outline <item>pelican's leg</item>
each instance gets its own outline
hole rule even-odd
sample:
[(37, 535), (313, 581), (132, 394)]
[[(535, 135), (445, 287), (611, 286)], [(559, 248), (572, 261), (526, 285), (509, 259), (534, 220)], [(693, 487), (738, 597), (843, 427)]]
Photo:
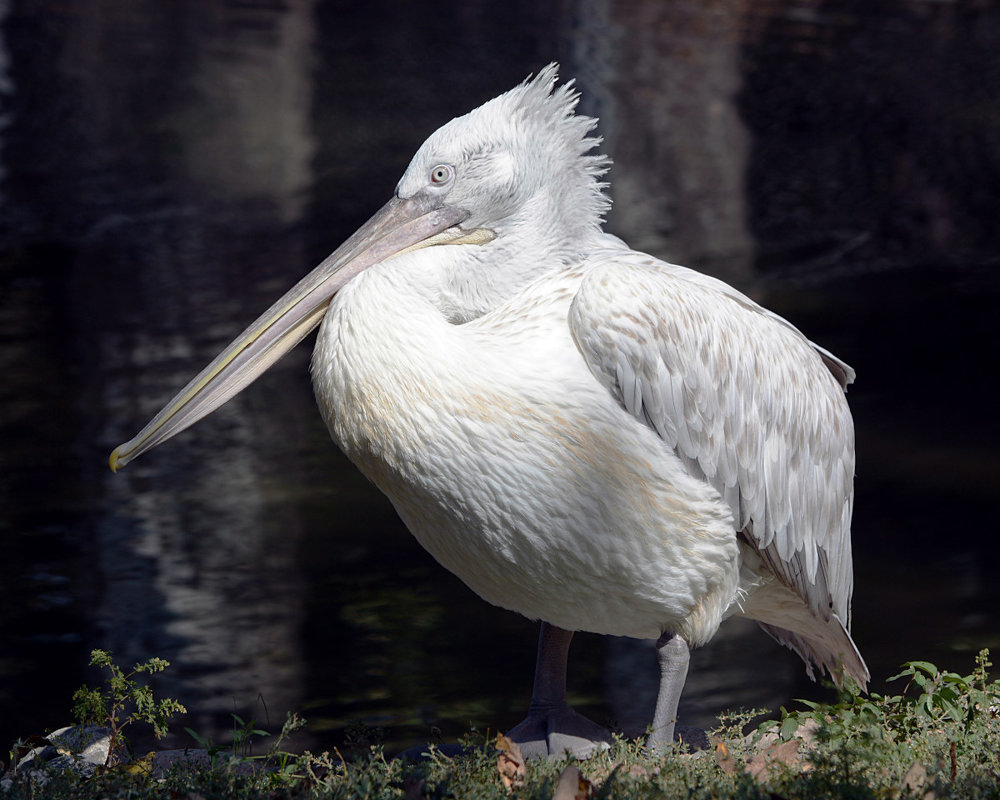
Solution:
[(647, 748), (651, 753), (669, 746), (673, 740), (678, 704), (685, 683), (689, 662), (689, 650), (687, 644), (682, 637), (664, 632), (657, 642), (656, 646), (661, 676), (658, 696), (651, 730), (647, 743)]
[(574, 711), (568, 704), (566, 698), (566, 679), (568, 651), (574, 633), (543, 622), (540, 632), (532, 697), (527, 718), (509, 731), (506, 735), (519, 745), (525, 758), (541, 758), (560, 755), (567, 752), (579, 758), (588, 757), (599, 749), (608, 748), (611, 738), (610, 732)]

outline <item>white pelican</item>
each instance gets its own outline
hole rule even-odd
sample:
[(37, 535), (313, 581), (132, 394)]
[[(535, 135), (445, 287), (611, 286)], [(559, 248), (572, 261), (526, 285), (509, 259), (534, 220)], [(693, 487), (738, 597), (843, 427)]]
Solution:
[(606, 731), (570, 709), (565, 698), (567, 653), (573, 630), (656, 639), (662, 677), (649, 746), (656, 748), (672, 739), (677, 704), (687, 671), (688, 647), (706, 643), (728, 615), (756, 619), (769, 634), (839, 682), (846, 675), (865, 686), (869, 673), (848, 632), (853, 581), (850, 530), (853, 499), (854, 429), (843, 391), (855, 376), (852, 368), (805, 338), (795, 327), (722, 282), (635, 251), (602, 230), (608, 160), (594, 151), (596, 120), (575, 114), (578, 97), (570, 83), (557, 87), (557, 64), (441, 128), (418, 149), (387, 205), (243, 333), (110, 460), (114, 470), (199, 420), (236, 394), (321, 323), (311, 369), (319, 407), (337, 445), (387, 496), (420, 544), (485, 600), (543, 622), (530, 715), (509, 733), (529, 756), (570, 751), (582, 756), (609, 739)]

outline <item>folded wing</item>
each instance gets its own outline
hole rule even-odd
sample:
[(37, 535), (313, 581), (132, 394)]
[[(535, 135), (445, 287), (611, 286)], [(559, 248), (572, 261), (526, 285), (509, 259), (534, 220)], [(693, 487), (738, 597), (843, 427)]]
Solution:
[[(571, 306), (569, 322), (574, 339), (595, 377), (635, 416), (654, 428), (667, 446), (673, 448), (692, 472), (710, 482), (730, 507), (740, 533), (784, 586), (798, 594), (817, 617), (828, 622), (834, 616), (849, 629), (853, 576), (850, 528), (853, 501), (854, 427), (843, 391), (855, 376), (851, 368), (805, 338), (795, 327), (720, 281), (682, 267), (671, 265), (614, 244), (591, 258), (587, 273)], [(765, 624), (770, 634), (801, 652), (794, 633)]]

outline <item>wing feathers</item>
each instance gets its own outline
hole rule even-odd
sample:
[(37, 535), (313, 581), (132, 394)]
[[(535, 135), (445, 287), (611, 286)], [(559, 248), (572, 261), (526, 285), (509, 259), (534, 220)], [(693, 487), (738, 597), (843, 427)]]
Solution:
[(569, 321), (575, 341), (594, 374), (634, 416), (647, 421), (693, 472), (711, 483), (733, 512), (737, 525), (781, 582), (804, 599), (815, 614), (828, 621), (832, 613), (849, 624), (853, 582), (850, 540), (854, 461), (853, 423), (842, 391), (855, 376), (850, 367), (807, 340), (794, 326), (718, 280), (615, 246), (589, 260), (586, 275), (571, 306)]

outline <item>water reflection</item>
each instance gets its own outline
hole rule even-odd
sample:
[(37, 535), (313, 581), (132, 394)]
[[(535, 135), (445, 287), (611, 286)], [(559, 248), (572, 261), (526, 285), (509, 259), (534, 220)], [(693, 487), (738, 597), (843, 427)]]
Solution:
[[(572, 62), (579, 73), (586, 111), (600, 118), (607, 149), (614, 159), (612, 195), (615, 200), (607, 223), (633, 247), (734, 280), (747, 281), (753, 269), (754, 247), (748, 228), (747, 194), (745, 186), (751, 136), (736, 104), (743, 81), (742, 57), (745, 4), (736, 0), (704, 3), (692, 1), (667, 3), (582, 3), (590, 20), (602, 22), (586, 29), (595, 51), (600, 40), (624, 43), (640, 57), (627, 57), (616, 47), (617, 57)], [(600, 6), (601, 14), (590, 16)]]
[[(179, 439), (113, 477), (105, 466), (106, 455), (268, 304), (384, 201), (416, 146), (432, 130), (557, 57), (579, 81), (614, 158), (612, 227), (631, 241), (671, 260), (708, 266), (737, 280), (858, 368), (861, 379), (850, 395), (859, 427), (856, 636), (875, 675), (885, 676), (904, 658), (936, 658), (962, 670), (999, 632), (987, 523), (998, 480), (997, 423), (982, 367), (994, 335), (997, 157), (996, 82), (998, 24), (988, 6), (902, 3), (878, 9), (819, 3), (563, 3), (453, 4), (445, 42), (437, 21), (416, 9), (375, 3), (349, 12), (333, 2), (251, 3), (0, 4), (1, 224), (0, 385), (0, 535), (5, 551), (0, 584), (0, 739), (61, 724), (90, 647), (110, 648), (126, 663), (159, 654), (176, 664), (159, 688), (192, 708), (191, 727), (223, 740), (230, 711), (279, 722), (288, 708), (314, 720), (312, 746), (339, 744), (352, 719), (385, 726), (394, 741), (516, 722), (528, 698), (535, 626), (483, 604), (421, 551), (384, 501), (331, 446), (307, 383), (307, 348), (299, 348), (253, 388)], [(814, 693), (797, 660), (750, 626), (729, 625), (712, 646), (696, 653), (681, 715), (696, 725), (730, 705), (772, 706)], [(639, 731), (651, 706), (650, 645), (583, 635), (574, 645), (571, 684), (585, 712)]]

